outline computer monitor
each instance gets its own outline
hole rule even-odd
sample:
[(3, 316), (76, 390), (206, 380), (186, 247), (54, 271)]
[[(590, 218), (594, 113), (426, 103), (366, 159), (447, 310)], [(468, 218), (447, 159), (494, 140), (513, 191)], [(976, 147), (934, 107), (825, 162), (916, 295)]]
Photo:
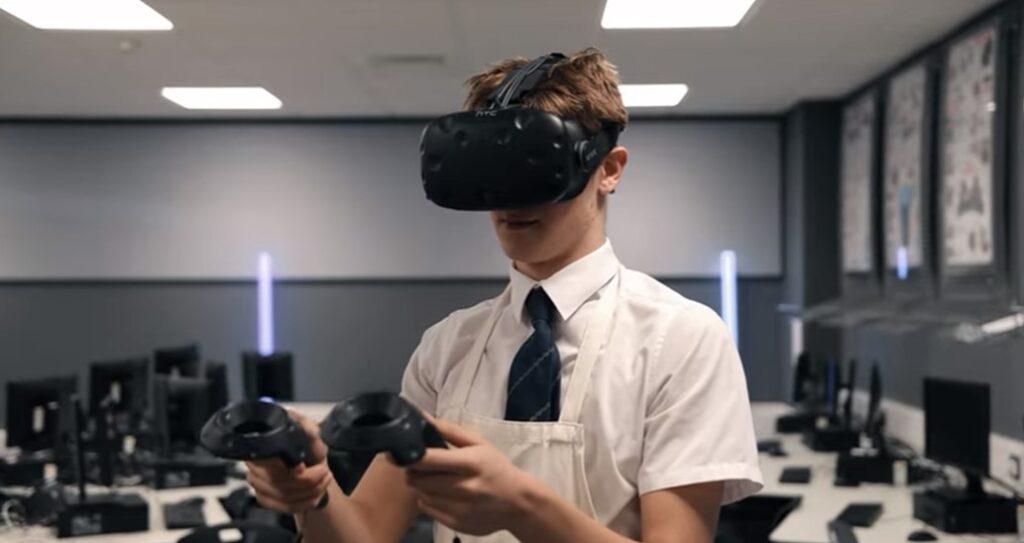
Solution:
[(199, 434), (203, 425), (214, 412), (209, 406), (210, 388), (206, 379), (159, 375), (154, 378), (154, 423), (160, 442), (160, 452), (166, 455), (179, 450), (190, 451), (199, 445)]
[(161, 348), (154, 351), (154, 372), (158, 375), (178, 375), (176, 376), (198, 378), (202, 377), (200, 350), (198, 344), (194, 343), (182, 346)]
[(7, 382), (6, 443), (7, 447), (19, 447), (23, 450), (32, 451), (57, 448), (60, 444), (61, 430), (66, 429), (73, 414), (71, 410), (71, 399), (77, 392), (77, 376), (70, 375), (37, 380)]
[(838, 398), (840, 386), (840, 364), (835, 358), (829, 358), (826, 363), (824, 370), (824, 381), (825, 403), (828, 412), (833, 418), (837, 415), (838, 409)]
[(289, 401), (294, 400), (293, 372), (293, 358), (291, 353), (285, 352), (277, 352), (265, 355), (255, 352), (244, 352), (242, 356), (243, 364), (243, 376), (246, 398), (255, 400), (263, 398), (268, 398), (278, 401)]
[(205, 377), (209, 385), (208, 407), (215, 411), (228, 404), (229, 400), (229, 390), (227, 374), (227, 366), (224, 362), (207, 361), (205, 365)]
[(847, 427), (853, 427), (853, 401), (856, 388), (857, 370), (857, 359), (851, 359), (847, 367), (847, 376), (843, 386), (846, 391), (846, 396), (844, 400), (843, 411), (843, 424)]
[(963, 470), (968, 480), (967, 494), (983, 496), (982, 480), (989, 472), (990, 406), (990, 388), (987, 384), (928, 378), (924, 380), (925, 456), (938, 462), (955, 466)]
[(869, 388), (869, 396), (867, 410), (867, 414), (865, 420), (865, 432), (870, 436), (877, 437), (881, 431), (882, 414), (880, 408), (882, 397), (882, 385), (881, 372), (879, 364), (876, 360), (872, 366), (870, 375)]
[(141, 415), (146, 409), (149, 401), (149, 360), (143, 357), (123, 360), (94, 362), (90, 364), (89, 377), (89, 412), (96, 413), (103, 407), (117, 413), (129, 413)]
[(805, 351), (798, 354), (796, 365), (794, 371), (793, 394), (792, 399), (793, 403), (798, 405), (806, 401), (809, 395), (809, 388), (811, 385), (811, 357), (809, 353)]

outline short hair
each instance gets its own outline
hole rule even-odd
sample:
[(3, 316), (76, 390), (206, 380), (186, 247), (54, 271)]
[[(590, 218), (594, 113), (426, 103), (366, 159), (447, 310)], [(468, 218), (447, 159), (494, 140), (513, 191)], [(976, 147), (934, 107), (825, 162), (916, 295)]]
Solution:
[[(548, 68), (548, 77), (523, 98), (523, 105), (556, 114), (567, 119), (573, 119), (580, 123), (590, 136), (602, 130), (602, 124), (608, 122), (625, 127), (628, 116), (619, 91), (619, 77), (617, 69), (604, 52), (596, 48), (590, 47), (572, 54)], [(515, 57), (500, 61), (468, 79), (464, 85), (469, 89), (463, 106), (468, 110), (480, 109), (485, 106), (489, 95), (498, 87), (508, 74), (528, 63), (531, 59)]]

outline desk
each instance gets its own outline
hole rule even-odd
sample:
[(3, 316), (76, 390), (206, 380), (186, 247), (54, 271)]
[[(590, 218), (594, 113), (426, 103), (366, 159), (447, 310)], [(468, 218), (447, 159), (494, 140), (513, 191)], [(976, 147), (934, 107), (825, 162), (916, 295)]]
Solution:
[[(33, 543), (55, 541), (73, 543), (174, 543), (190, 531), (189, 529), (171, 530), (165, 529), (162, 505), (201, 495), (205, 499), (204, 512), (208, 526), (229, 522), (230, 519), (218, 500), (240, 486), (245, 486), (245, 481), (229, 480), (226, 484), (220, 486), (157, 490), (146, 487), (120, 487), (118, 491), (139, 493), (149, 504), (149, 522), (151, 529), (147, 532), (141, 532), (57, 539), (53, 528), (37, 527), (30, 527), (24, 530), (8, 530), (3, 528), (0, 521), (0, 543)], [(292, 403), (285, 405), (318, 422), (324, 418), (334, 404), (330, 403)], [(98, 487), (94, 489), (90, 486), (90, 491), (98, 493), (110, 490)], [(0, 443), (5, 443), (3, 432), (0, 428)]]
[[(884, 503), (884, 512), (878, 522), (869, 529), (855, 528), (860, 543), (901, 543), (913, 530), (926, 529), (938, 536), (940, 542), (959, 543), (1016, 543), (1016, 536), (955, 536), (943, 534), (912, 518), (912, 489), (882, 485), (864, 485), (854, 488), (834, 487), (832, 483), (837, 454), (831, 453), (816, 453), (803, 446), (799, 436), (774, 434), (775, 417), (792, 409), (784, 403), (755, 403), (753, 410), (755, 429), (760, 439), (774, 438), (780, 439), (789, 457), (773, 457), (761, 455), (761, 467), (765, 480), (764, 494), (802, 496), (802, 503), (771, 534), (774, 543), (829, 543), (825, 524), (837, 515), (849, 502), (874, 501)], [(34, 543), (56, 541), (75, 543), (174, 543), (189, 530), (164, 530), (162, 505), (193, 496), (205, 497), (204, 511), (208, 525), (219, 524), (229, 520), (217, 498), (246, 483), (232, 479), (224, 486), (161, 490), (145, 488), (127, 488), (123, 490), (139, 492), (150, 504), (150, 531), (135, 533), (56, 539), (52, 528), (32, 527), (26, 530), (0, 531), (0, 543)], [(783, 468), (791, 466), (811, 466), (813, 475), (810, 485), (789, 485), (777, 483)], [(316, 421), (321, 421), (334, 404), (326, 403), (295, 403), (288, 406)]]
[[(837, 453), (818, 453), (808, 449), (797, 435), (776, 435), (774, 431), (774, 417), (790, 410), (785, 404), (769, 403), (755, 403), (754, 408), (755, 429), (759, 439), (779, 439), (789, 457), (774, 457), (764, 454), (760, 456), (762, 473), (765, 481), (764, 494), (798, 496), (803, 498), (800, 506), (789, 515), (772, 533), (771, 540), (775, 543), (829, 543), (826, 523), (835, 517), (851, 502), (881, 502), (885, 508), (881, 517), (872, 528), (854, 528), (860, 543), (899, 543), (905, 541), (910, 532), (923, 529), (933, 533), (940, 542), (971, 543), (994, 542), (1016, 543), (1016, 535), (994, 536), (947, 535), (912, 517), (912, 488), (886, 485), (866, 484), (854, 488), (832, 486)], [(807, 485), (782, 484), (777, 481), (783, 469), (791, 466), (808, 466), (813, 470), (812, 482)]]
[[(229, 480), (227, 484), (219, 486), (156, 490), (146, 487), (123, 487), (118, 491), (139, 493), (149, 504), (149, 522), (151, 529), (147, 532), (141, 532), (57, 539), (53, 528), (37, 527), (30, 527), (24, 530), (7, 530), (0, 525), (0, 543), (33, 543), (55, 541), (71, 543), (174, 543), (191, 530), (165, 530), (162, 505), (179, 501), (186, 498), (201, 496), (205, 499), (204, 512), (208, 526), (229, 522), (230, 519), (217, 499), (244, 485), (245, 481)], [(285, 405), (318, 422), (324, 418), (333, 406), (333, 403), (290, 403)], [(109, 489), (89, 487), (92, 492), (105, 492)], [(5, 442), (3, 430), (0, 428), (0, 444)]]
[[(229, 522), (229, 518), (217, 499), (246, 483), (242, 481), (233, 480), (221, 486), (158, 490), (142, 487), (121, 487), (117, 491), (136, 492), (149, 502), (149, 519), (150, 531), (57, 539), (53, 528), (33, 526), (23, 530), (17, 529), (0, 531), (0, 543), (31, 543), (55, 541), (74, 543), (174, 543), (190, 531), (189, 529), (169, 530), (165, 529), (162, 504), (176, 502), (189, 497), (200, 496), (205, 497), (204, 514), (209, 525), (219, 524)], [(109, 490), (98, 487), (90, 491), (97, 492)]]

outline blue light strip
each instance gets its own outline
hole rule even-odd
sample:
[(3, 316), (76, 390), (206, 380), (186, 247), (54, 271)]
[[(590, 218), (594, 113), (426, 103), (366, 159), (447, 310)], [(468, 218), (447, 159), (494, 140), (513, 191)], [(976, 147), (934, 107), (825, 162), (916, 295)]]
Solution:
[(261, 355), (268, 355), (274, 352), (273, 307), (272, 274), (272, 261), (270, 255), (264, 252), (259, 254), (258, 274), (258, 349)]
[(897, 275), (900, 280), (906, 280), (908, 276), (908, 252), (906, 247), (898, 247), (896, 254), (896, 261)]
[(737, 291), (737, 259), (734, 251), (723, 251), (720, 256), (721, 296), (721, 314), (723, 319), (728, 327), (734, 342), (738, 345), (738, 314)]

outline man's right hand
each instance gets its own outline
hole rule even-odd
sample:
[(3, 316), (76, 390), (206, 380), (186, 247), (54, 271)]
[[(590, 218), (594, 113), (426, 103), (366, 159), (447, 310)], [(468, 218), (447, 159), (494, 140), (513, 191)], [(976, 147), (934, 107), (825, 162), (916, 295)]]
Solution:
[(332, 483), (333, 478), (326, 461), (327, 447), (320, 438), (318, 426), (311, 420), (290, 409), (290, 415), (305, 431), (309, 439), (315, 463), (311, 465), (300, 464), (289, 468), (277, 458), (245, 462), (247, 469), (247, 479), (254, 492), (260, 505), (266, 508), (293, 514), (300, 513), (316, 508)]

